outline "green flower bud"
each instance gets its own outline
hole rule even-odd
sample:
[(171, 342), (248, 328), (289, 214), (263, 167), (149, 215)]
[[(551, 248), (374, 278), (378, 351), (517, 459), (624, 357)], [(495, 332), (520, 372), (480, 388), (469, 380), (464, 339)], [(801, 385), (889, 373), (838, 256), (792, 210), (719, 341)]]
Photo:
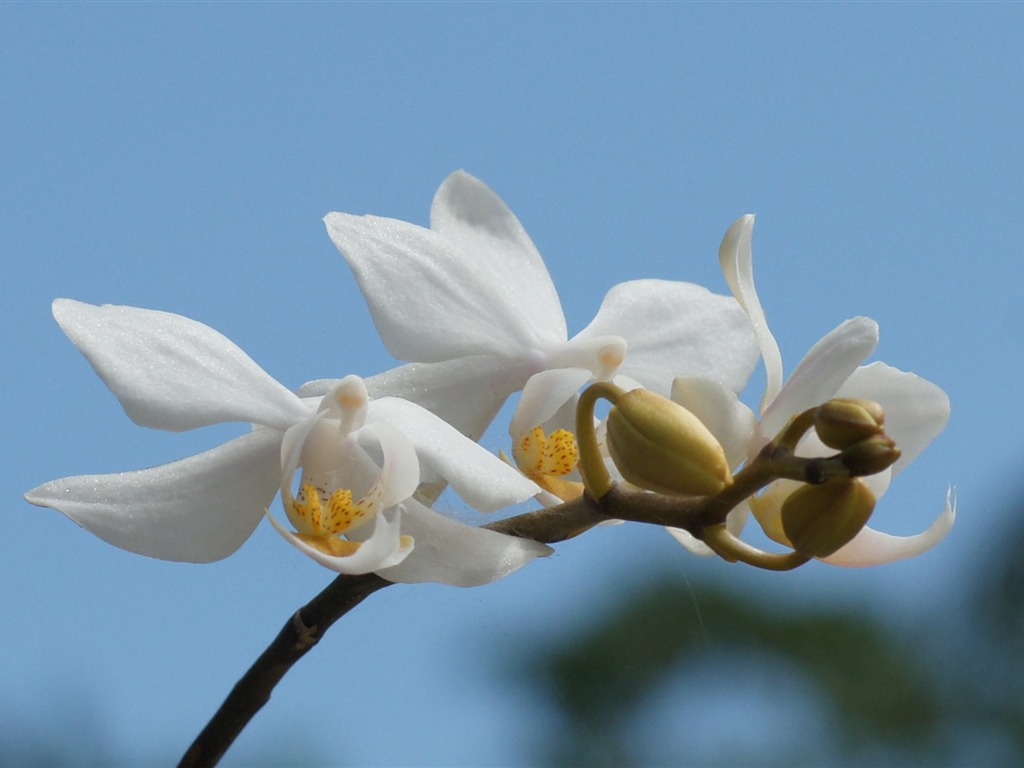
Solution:
[(654, 392), (638, 389), (622, 394), (611, 409), (607, 419), (607, 445), (613, 461), (626, 480), (644, 489), (674, 495), (710, 495), (718, 493), (731, 483), (731, 474), (722, 447), (700, 420), (684, 407)]
[(854, 476), (865, 476), (874, 474), (889, 467), (898, 460), (901, 454), (894, 441), (886, 435), (880, 434), (858, 442), (842, 450), (840, 457), (842, 462)]
[(783, 531), (796, 552), (807, 557), (825, 557), (832, 554), (853, 539), (864, 526), (872, 513), (875, 505), (875, 496), (864, 482), (853, 479), (832, 480), (819, 485), (804, 485), (789, 495), (782, 505), (781, 515)]
[(872, 401), (848, 398), (837, 398), (828, 401), (816, 409), (814, 420), (814, 428), (823, 443), (831, 448), (842, 450), (855, 443), (883, 433), (884, 411), (878, 403)]

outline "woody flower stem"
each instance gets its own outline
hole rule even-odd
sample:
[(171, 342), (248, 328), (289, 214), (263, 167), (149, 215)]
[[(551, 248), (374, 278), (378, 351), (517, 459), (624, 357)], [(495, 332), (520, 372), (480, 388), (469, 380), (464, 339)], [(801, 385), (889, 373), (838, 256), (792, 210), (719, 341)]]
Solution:
[(269, 699), (275, 686), (298, 660), (319, 641), (330, 626), (372, 593), (393, 583), (371, 573), (357, 576), (340, 575), (312, 600), (293, 615), (266, 649), (236, 684), (221, 706), (185, 753), (179, 764), (180, 768), (214, 767), (248, 723)]

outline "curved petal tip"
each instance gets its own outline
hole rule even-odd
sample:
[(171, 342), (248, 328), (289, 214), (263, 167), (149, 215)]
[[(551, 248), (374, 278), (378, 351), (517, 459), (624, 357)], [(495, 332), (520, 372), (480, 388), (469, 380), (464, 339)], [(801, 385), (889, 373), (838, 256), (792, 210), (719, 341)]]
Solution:
[(956, 516), (956, 490), (950, 485), (948, 491), (944, 510), (924, 532), (911, 536), (893, 536), (866, 527), (848, 544), (822, 561), (835, 565), (849, 567), (864, 567), (889, 563), (913, 557), (930, 549), (944, 539), (952, 527)]

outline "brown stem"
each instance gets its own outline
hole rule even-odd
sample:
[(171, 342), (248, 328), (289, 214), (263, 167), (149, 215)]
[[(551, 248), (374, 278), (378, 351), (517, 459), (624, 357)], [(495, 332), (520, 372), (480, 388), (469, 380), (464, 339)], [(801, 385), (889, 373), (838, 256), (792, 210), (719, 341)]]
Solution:
[(372, 593), (392, 583), (372, 573), (358, 576), (339, 576), (306, 605), (299, 609), (285, 624), (277, 636), (233, 688), (223, 703), (183, 756), (178, 768), (196, 768), (214, 766), (252, 718), (270, 698), (273, 689), (294, 664), (314, 646), (333, 623)]

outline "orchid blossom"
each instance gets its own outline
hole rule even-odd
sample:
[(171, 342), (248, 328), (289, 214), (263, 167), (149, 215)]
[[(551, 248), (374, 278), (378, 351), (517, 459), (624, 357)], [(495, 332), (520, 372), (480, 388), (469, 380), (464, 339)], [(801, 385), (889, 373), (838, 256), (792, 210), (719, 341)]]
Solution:
[[(301, 398), (276, 381), (227, 338), (201, 323), (167, 312), (58, 299), (52, 307), (56, 320), (122, 404), (129, 418), (143, 426), (177, 432), (234, 420), (254, 425), (252, 431), (209, 451), (148, 470), (65, 478), (41, 485), (25, 495), (32, 504), (54, 508), (114, 546), (155, 558), (204, 563), (229, 556), (251, 535), (279, 490), (293, 533), (271, 516), (274, 527), (290, 542), (318, 562), (342, 574), (377, 572), (393, 581), (435, 581), (464, 586), (487, 583), (552, 550), (538, 543), (452, 522), (410, 498), (419, 483), (421, 466), (443, 478), (468, 502), (482, 511), (493, 511), (536, 495), (538, 488), (424, 408), (395, 398), (369, 399), (361, 378), (344, 377), (322, 398)], [(294, 476), (302, 467), (297, 493), (293, 491)]]
[[(729, 390), (718, 382), (695, 376), (678, 376), (673, 383), (672, 398), (700, 418), (722, 445), (728, 461), (734, 468), (752, 457), (781, 430), (792, 416), (834, 397), (857, 398), (878, 402), (885, 411), (885, 430), (901, 451), (901, 457), (889, 468), (863, 479), (876, 497), (883, 495), (891, 479), (910, 463), (944, 428), (950, 411), (947, 395), (935, 384), (880, 362), (860, 365), (874, 350), (878, 340), (878, 324), (862, 316), (845, 321), (814, 345), (784, 384), (780, 350), (769, 328), (754, 286), (751, 243), (755, 217), (748, 214), (732, 224), (719, 250), (722, 267), (733, 294), (752, 320), (766, 371), (766, 386), (760, 409), (760, 419)], [(947, 494), (945, 509), (927, 530), (915, 536), (893, 536), (865, 527), (852, 540), (823, 561), (840, 566), (869, 566), (912, 557), (936, 545), (951, 528), (956, 512), (951, 492)], [(790, 480), (778, 480), (731, 512), (726, 524), (733, 534), (740, 532), (751, 510), (768, 537), (786, 546), (790, 544), (781, 527), (781, 504), (800, 484)], [(797, 447), (800, 455), (813, 456), (831, 453), (811, 431)], [(684, 530), (668, 529), (684, 546), (698, 554), (712, 554), (709, 548)]]
[[(540, 254), (516, 217), (493, 191), (470, 175), (459, 170), (443, 181), (432, 202), (429, 229), (394, 219), (333, 213), (324, 218), (328, 232), (354, 273), (385, 346), (396, 357), (409, 363), (366, 380), (370, 393), (400, 396), (422, 405), (477, 440), (510, 394), (524, 390), (510, 430), (518, 460), (523, 452), (559, 473), (572, 462), (569, 436), (548, 434), (547, 423), (560, 411), (571, 414), (573, 397), (589, 382), (621, 376), (624, 386), (644, 386), (667, 394), (673, 376), (682, 372), (709, 378), (731, 391), (741, 391), (757, 360), (756, 343), (747, 317), (734, 300), (689, 283), (659, 280), (623, 282), (610, 290), (592, 323), (570, 339), (560, 301)], [(308, 383), (300, 392), (322, 394), (333, 382), (323, 381)]]

